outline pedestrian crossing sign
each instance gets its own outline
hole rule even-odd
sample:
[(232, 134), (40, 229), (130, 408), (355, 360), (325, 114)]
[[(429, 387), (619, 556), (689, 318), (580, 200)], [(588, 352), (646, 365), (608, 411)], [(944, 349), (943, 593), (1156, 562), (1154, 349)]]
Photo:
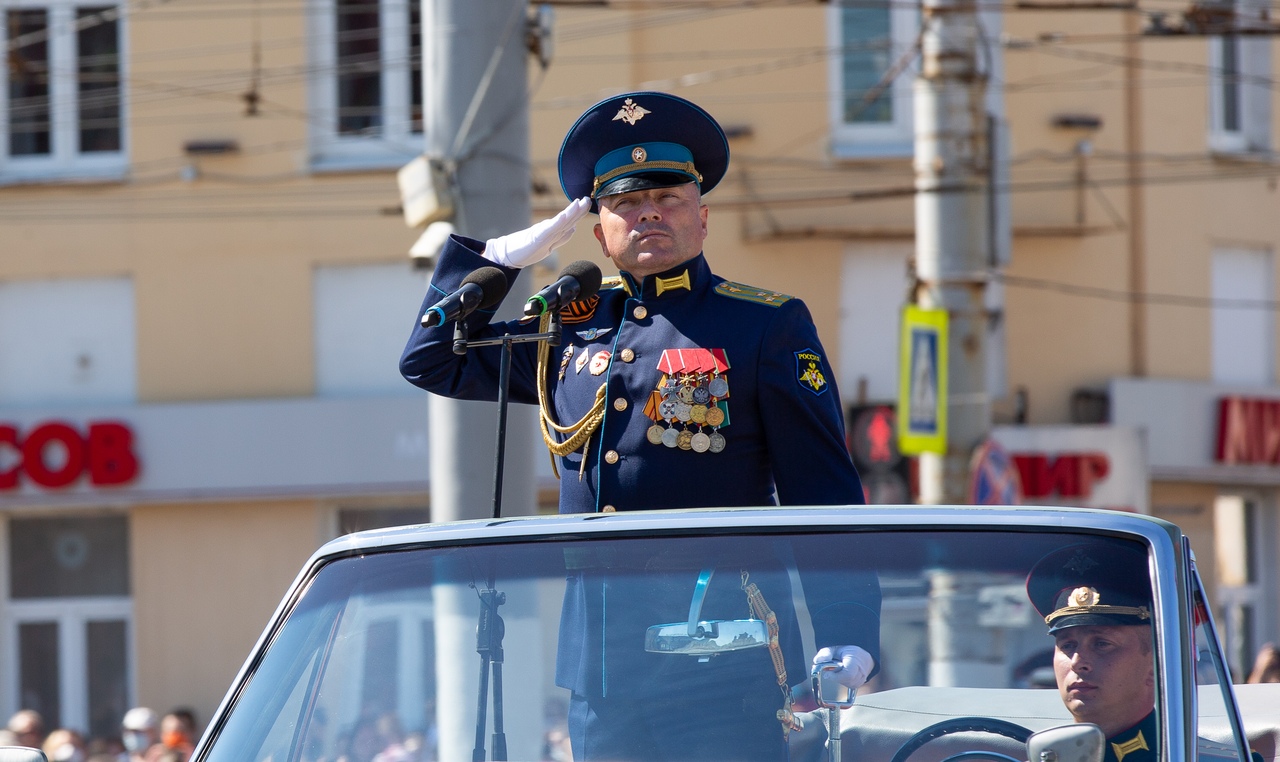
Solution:
[(909, 305), (904, 308), (900, 349), (899, 395), (897, 420), (899, 449), (903, 454), (916, 455), (927, 452), (942, 453), (946, 452), (947, 370), (948, 319), (946, 310), (921, 308)]

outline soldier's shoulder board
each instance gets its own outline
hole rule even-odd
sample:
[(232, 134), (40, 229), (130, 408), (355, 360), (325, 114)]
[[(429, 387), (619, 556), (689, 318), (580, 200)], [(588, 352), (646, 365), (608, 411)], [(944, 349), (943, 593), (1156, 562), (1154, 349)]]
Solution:
[(789, 295), (744, 284), (730, 281), (725, 281), (715, 286), (715, 292), (723, 296), (776, 307), (794, 298)]

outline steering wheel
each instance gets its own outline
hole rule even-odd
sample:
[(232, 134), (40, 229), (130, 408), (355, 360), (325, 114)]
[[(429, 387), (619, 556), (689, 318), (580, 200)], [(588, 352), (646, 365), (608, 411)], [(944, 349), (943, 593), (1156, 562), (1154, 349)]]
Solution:
[[(1024, 744), (1033, 732), (1027, 728), (1001, 719), (978, 717), (961, 717), (946, 720), (929, 726), (917, 732), (900, 747), (890, 762), (905, 762), (912, 754), (929, 741), (951, 734), (961, 732), (984, 732), (1010, 738)], [(967, 759), (974, 754), (1002, 760), (1010, 760), (1014, 758), (995, 752), (966, 752), (952, 756), (943, 761)]]

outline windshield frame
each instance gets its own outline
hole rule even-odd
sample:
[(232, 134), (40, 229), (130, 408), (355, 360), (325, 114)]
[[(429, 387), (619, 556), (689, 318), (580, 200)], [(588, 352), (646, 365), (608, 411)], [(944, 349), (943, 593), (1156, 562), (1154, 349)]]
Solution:
[(1156, 658), (1157, 710), (1162, 718), (1165, 759), (1176, 762), (1186, 759), (1189, 752), (1182, 739), (1195, 736), (1194, 703), (1181, 688), (1189, 679), (1184, 658), (1168, 658), (1180, 654), (1191, 616), (1183, 602), (1189, 600), (1186, 572), (1182, 563), (1182, 533), (1175, 525), (1147, 516), (1095, 510), (917, 506), (796, 508), (664, 511), (537, 517), (438, 524), (359, 533), (334, 540), (317, 551), (299, 573), (224, 698), (193, 755), (193, 760), (203, 760), (226, 724), (226, 720), (294, 610), (322, 568), (337, 560), (386, 551), (572, 540), (728, 534), (816, 533), (834, 531), (998, 531), (1012, 534), (1063, 531), (1105, 535), (1141, 542), (1149, 550), (1158, 633)]

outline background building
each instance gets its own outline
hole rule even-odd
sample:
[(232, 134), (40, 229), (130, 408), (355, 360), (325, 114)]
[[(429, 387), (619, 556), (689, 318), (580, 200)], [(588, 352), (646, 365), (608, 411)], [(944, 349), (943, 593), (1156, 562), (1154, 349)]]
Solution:
[[(191, 705), (206, 720), (301, 562), (323, 541), (351, 529), (430, 518), (425, 397), (399, 379), (395, 364), (424, 290), (405, 253), (418, 235), (401, 222), (394, 170), (421, 152), (422, 23), (416, 3), (399, 0), (167, 0), (84, 5), (62, 0), (0, 0), (9, 81), (0, 98), (0, 559), (0, 714), (35, 705), (60, 724), (109, 733), (128, 704)], [(1140, 11), (1029, 2), (984, 10), (984, 54), (996, 134), (1006, 149), (1012, 259), (989, 286), (998, 347), (990, 380), (1001, 438), (1021, 465), (1031, 500), (1148, 510), (1189, 530), (1240, 667), (1264, 640), (1280, 638), (1277, 372), (1274, 251), (1280, 246), (1272, 36), (1143, 35), (1152, 22)], [(554, 158), (565, 130), (591, 102), (622, 89), (668, 89), (706, 106), (729, 130), (734, 158), (729, 177), (712, 195), (708, 256), (719, 274), (804, 297), (815, 315), (847, 405), (893, 402), (897, 387), (898, 314), (912, 286), (912, 85), (920, 20), (914, 3), (563, 1), (556, 5), (556, 52), (549, 68), (529, 67), (535, 218), (562, 208)], [(600, 256), (585, 225), (560, 255), (560, 262)], [(555, 505), (550, 472), (538, 477), (542, 505)], [(1164, 3), (1166, 26), (1179, 28), (1185, 8)]]

